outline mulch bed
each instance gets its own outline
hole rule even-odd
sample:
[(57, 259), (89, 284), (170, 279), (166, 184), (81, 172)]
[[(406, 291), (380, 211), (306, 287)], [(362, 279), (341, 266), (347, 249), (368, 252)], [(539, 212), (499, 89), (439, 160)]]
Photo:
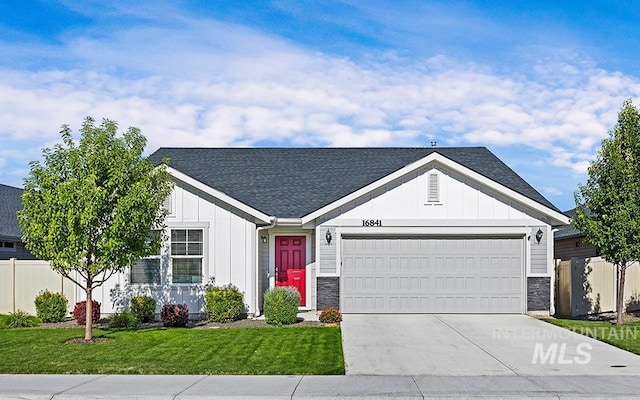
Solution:
[[(575, 317), (577, 319), (596, 321), (607, 321), (615, 323), (616, 319), (616, 312), (608, 312), (604, 313), (583, 316), (579, 317)], [(631, 311), (633, 312), (624, 313), (622, 314), (623, 323), (640, 321), (640, 311)]]
[[(273, 328), (278, 326), (267, 324), (264, 319), (250, 319), (246, 318), (225, 323), (221, 323), (203, 320), (201, 321), (190, 321), (186, 327), (198, 329), (218, 329), (241, 328)], [(54, 323), (43, 323), (36, 327), (22, 329), (47, 329), (70, 328), (77, 328), (84, 327), (84, 325), (78, 325), (74, 319), (62, 322)], [(306, 321), (301, 320), (291, 325), (286, 325), (283, 327), (319, 327), (329, 325), (316, 321)], [(137, 329), (162, 328), (163, 326), (162, 322), (147, 323), (139, 324)], [(109, 329), (108, 320), (102, 318), (99, 322), (93, 325), (94, 328)]]
[(87, 340), (83, 338), (76, 338), (70, 339), (65, 342), (65, 344), (80, 344), (95, 343), (99, 343), (106, 342), (111, 340), (110, 338), (100, 337), (96, 337), (89, 340)]

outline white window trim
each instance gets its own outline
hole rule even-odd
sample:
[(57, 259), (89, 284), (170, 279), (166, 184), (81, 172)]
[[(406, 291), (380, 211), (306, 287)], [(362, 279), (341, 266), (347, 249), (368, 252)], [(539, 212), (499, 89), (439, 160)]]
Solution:
[[(209, 238), (209, 222), (195, 222), (193, 223), (173, 223), (167, 226), (167, 230), (168, 240), (166, 244), (164, 255), (168, 257), (168, 263), (166, 275), (164, 277), (164, 283), (176, 287), (191, 287), (206, 284), (209, 280), (210, 272), (208, 266), (208, 251), (210, 247)], [(192, 258), (202, 258), (202, 281), (199, 283), (173, 283), (173, 257), (171, 254), (171, 230), (175, 229), (180, 230), (194, 230), (198, 229), (203, 231), (203, 252), (202, 256), (181, 256), (179, 257)]]

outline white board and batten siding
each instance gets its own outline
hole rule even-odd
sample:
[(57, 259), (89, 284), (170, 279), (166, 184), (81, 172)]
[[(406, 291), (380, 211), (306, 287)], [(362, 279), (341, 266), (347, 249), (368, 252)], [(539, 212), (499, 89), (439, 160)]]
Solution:
[(232, 283), (244, 293), (244, 302), (252, 308), (255, 304), (254, 297), (255, 290), (252, 286), (253, 275), (256, 268), (253, 255), (255, 251), (256, 229), (256, 224), (250, 221), (251, 218), (210, 196), (193, 188), (177, 183), (172, 194), (173, 209), (166, 222), (169, 228), (182, 228), (207, 226), (208, 238), (205, 248), (203, 271), (203, 283), (212, 278), (217, 286)]
[[(324, 225), (332, 225), (332, 220), (345, 220), (380, 219), (405, 221), (426, 220), (496, 221), (493, 225), (499, 225), (501, 221), (526, 221), (531, 224), (544, 225), (537, 216), (523, 205), (502, 195), (495, 190), (482, 186), (478, 183), (453, 171), (449, 171), (441, 166), (431, 168), (424, 168), (376, 190), (328, 214), (319, 221)], [(439, 190), (438, 201), (429, 201), (428, 178), (429, 174), (437, 174)]]
[[(169, 229), (203, 229), (204, 237), (202, 284), (207, 284), (212, 278), (216, 285), (235, 284), (244, 294), (244, 301), (249, 313), (254, 312), (255, 302), (255, 288), (251, 285), (254, 279), (255, 269), (254, 261), (256, 226), (249, 217), (201, 191), (177, 181), (169, 201), (164, 204), (169, 207), (169, 214), (165, 222)], [(128, 272), (115, 276), (102, 288), (95, 292), (98, 301), (102, 301), (102, 308), (105, 313), (121, 311), (130, 298), (139, 294), (151, 295), (159, 302), (157, 312), (164, 302), (187, 304), (191, 314), (204, 313), (203, 285), (181, 284), (167, 284), (170, 280), (168, 267), (163, 260), (161, 268), (163, 285), (130, 285)]]
[[(347, 204), (321, 218), (317, 227), (319, 263), (318, 276), (341, 276), (341, 291), (349, 284), (357, 285), (366, 292), (363, 275), (356, 272), (345, 280), (345, 254), (364, 268), (380, 269), (378, 288), (389, 295), (397, 285), (402, 290), (424, 292), (420, 285), (429, 285), (431, 293), (437, 293), (440, 283), (453, 292), (466, 290), (471, 296), (415, 296), (411, 299), (393, 300), (391, 295), (373, 300), (377, 296), (368, 296), (370, 301), (387, 301), (387, 305), (372, 308), (396, 312), (392, 301), (414, 302), (404, 305), (401, 309), (418, 309), (428, 312), (457, 312), (461, 309), (477, 307), (479, 312), (523, 312), (526, 294), (526, 276), (550, 276), (551, 257), (550, 253), (551, 229), (535, 211), (492, 188), (485, 186), (440, 165), (429, 165)], [(400, 268), (393, 272), (396, 252), (383, 250), (377, 259), (378, 267), (366, 266), (367, 255), (354, 248), (360, 240), (365, 240), (361, 245), (365, 247), (375, 243), (377, 249), (392, 246), (418, 246), (425, 252), (434, 252), (440, 240), (444, 248), (466, 248), (467, 254), (453, 252), (448, 256), (444, 253), (438, 259), (456, 270), (463, 269), (458, 277), (435, 273), (436, 261), (420, 256), (406, 258), (409, 263), (421, 262), (426, 266), (420, 272), (411, 266), (406, 274)], [(495, 264), (494, 268), (485, 268), (485, 277), (480, 277), (469, 265), (486, 265), (488, 260)], [(503, 296), (484, 296), (481, 291), (472, 288), (485, 288), (507, 294)], [(487, 246), (495, 251), (482, 257), (482, 240), (488, 240)], [(539, 229), (544, 232), (540, 245), (535, 242), (535, 234)], [(331, 231), (333, 242), (328, 246), (324, 238), (327, 230)], [(363, 226), (363, 221), (380, 221), (379, 225)], [(367, 305), (359, 305), (353, 309), (366, 310)], [(385, 243), (386, 239), (394, 239), (396, 243)], [(341, 295), (341, 302), (351, 301)], [(342, 304), (346, 309), (349, 313), (349, 304)], [(504, 273), (503, 279), (498, 279), (499, 273)], [(461, 259), (465, 267), (459, 267)]]

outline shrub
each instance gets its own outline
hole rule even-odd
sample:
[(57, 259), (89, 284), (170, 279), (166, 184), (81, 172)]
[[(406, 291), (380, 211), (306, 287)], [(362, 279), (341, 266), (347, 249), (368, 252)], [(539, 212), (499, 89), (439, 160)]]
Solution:
[(300, 302), (300, 293), (293, 287), (280, 287), (271, 289), (265, 293), (264, 302), (264, 311), (265, 319), (267, 323), (276, 325), (291, 324), (296, 322), (298, 309)]
[(121, 313), (117, 313), (113, 314), (109, 320), (109, 328), (134, 328), (138, 325), (138, 321), (134, 315), (130, 312), (123, 312)]
[(339, 310), (338, 310), (331, 308), (325, 308), (320, 314), (319, 318), (320, 322), (327, 323), (338, 323), (342, 321), (342, 316)]
[(138, 322), (142, 323), (151, 322), (155, 321), (156, 300), (151, 297), (147, 296), (137, 296), (131, 299), (130, 308), (132, 314), (134, 315)]
[(6, 323), (8, 328), (13, 328), (30, 327), (39, 325), (39, 320), (35, 317), (30, 315), (26, 312), (22, 310), (17, 310), (11, 314), (10, 312)]
[(186, 304), (165, 304), (161, 311), (161, 320), (165, 326), (176, 327), (181, 327), (185, 326), (188, 322), (189, 313), (188, 308)]
[(36, 297), (34, 302), (35, 304), (37, 317), (43, 322), (61, 322), (66, 319), (68, 300), (63, 294), (50, 292), (46, 290), (40, 292)]
[[(84, 325), (86, 322), (86, 301), (76, 302), (74, 309), (73, 314), (75, 320), (76, 320), (78, 325)], [(100, 306), (102, 305), (95, 300), (92, 300), (92, 321), (94, 324), (98, 322), (100, 318), (101, 313), (100, 312)]]
[(228, 322), (234, 320), (244, 309), (243, 295), (238, 288), (230, 284), (222, 287), (211, 287), (207, 289), (205, 296), (207, 318), (217, 322)]

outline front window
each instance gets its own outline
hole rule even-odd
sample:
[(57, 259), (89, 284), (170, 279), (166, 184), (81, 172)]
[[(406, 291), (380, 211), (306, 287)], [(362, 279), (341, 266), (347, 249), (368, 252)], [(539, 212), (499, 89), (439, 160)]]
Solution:
[[(137, 261), (131, 268), (130, 283), (135, 284), (161, 284), (161, 270), (160, 266), (161, 254), (160, 256), (161, 249), (159, 249), (158, 253), (148, 257), (143, 258)], [(151, 238), (149, 239), (155, 238), (160, 235), (160, 231), (155, 230), (150, 233)]]
[(203, 247), (203, 229), (171, 229), (171, 249), (172, 271), (172, 283), (180, 283), (187, 284), (202, 283)]
[(160, 269), (160, 257), (155, 257), (144, 258), (137, 261), (132, 267), (130, 280), (132, 284), (161, 284)]

